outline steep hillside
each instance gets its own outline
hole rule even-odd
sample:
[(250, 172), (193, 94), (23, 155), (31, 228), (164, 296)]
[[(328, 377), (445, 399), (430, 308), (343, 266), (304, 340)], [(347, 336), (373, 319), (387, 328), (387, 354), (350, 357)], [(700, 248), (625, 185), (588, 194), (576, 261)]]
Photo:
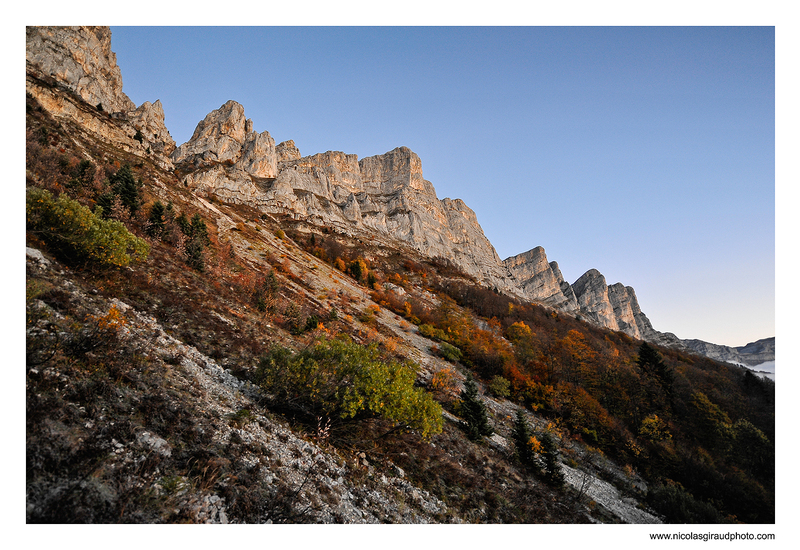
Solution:
[[(255, 134), (240, 105), (230, 101), (201, 122), (191, 141), (176, 148), (164, 126), (160, 102), (135, 107), (122, 93), (107, 28), (29, 29), (26, 111), (27, 260), (26, 265), (26, 518), (28, 522), (346, 522), (522, 522), (527, 523), (774, 522), (774, 385), (742, 369), (672, 349), (647, 345), (614, 327), (598, 326), (502, 289), (514, 281), (481, 233), (473, 212), (459, 201), (439, 200), (422, 174), (418, 157), (404, 147), (366, 160), (331, 152), (303, 158), (291, 142), (276, 144), (268, 133)], [(613, 284), (605, 291), (629, 326), (642, 330), (635, 294)], [(556, 265), (547, 264), (559, 289), (563, 283)]]

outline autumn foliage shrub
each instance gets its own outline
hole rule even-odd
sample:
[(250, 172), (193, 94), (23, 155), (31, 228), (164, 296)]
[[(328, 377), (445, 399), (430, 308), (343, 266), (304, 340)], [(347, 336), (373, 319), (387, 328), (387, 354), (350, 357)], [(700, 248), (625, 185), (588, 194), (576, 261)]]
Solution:
[(55, 254), (65, 261), (75, 264), (85, 264), (103, 268), (127, 266), (131, 261), (143, 261), (148, 257), (149, 245), (143, 240), (130, 233), (120, 221), (102, 219), (102, 209), (98, 207), (94, 212), (63, 194), (56, 198), (48, 191), (37, 188), (28, 188), (26, 204), (27, 229), (43, 239)]
[(257, 373), (257, 380), (264, 391), (273, 396), (276, 402), (315, 417), (326, 416), (341, 420), (379, 417), (418, 431), (425, 438), (442, 431), (443, 422), (441, 406), (425, 391), (414, 386), (416, 374), (412, 366), (382, 359), (376, 345), (362, 346), (345, 337), (330, 340), (324, 339), (296, 354), (281, 346), (275, 346), (260, 361)]

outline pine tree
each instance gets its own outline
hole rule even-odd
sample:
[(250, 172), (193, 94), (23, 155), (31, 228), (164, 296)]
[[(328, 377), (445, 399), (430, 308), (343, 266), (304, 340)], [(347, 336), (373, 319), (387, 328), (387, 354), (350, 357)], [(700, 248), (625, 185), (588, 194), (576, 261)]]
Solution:
[(147, 233), (154, 237), (160, 237), (164, 230), (166, 222), (165, 216), (166, 214), (166, 208), (160, 201), (156, 201), (151, 207), (148, 219)]
[(142, 182), (135, 179), (132, 171), (130, 165), (125, 164), (114, 174), (109, 177), (109, 183), (112, 185), (113, 193), (119, 196), (124, 206), (129, 210), (132, 215), (137, 213), (141, 203), (140, 190)]
[(542, 435), (541, 441), (542, 447), (542, 453), (544, 464), (544, 475), (547, 482), (558, 487), (563, 486), (564, 482), (564, 476), (561, 470), (558, 460), (558, 448), (554, 440), (550, 434), (546, 432)]
[(667, 366), (660, 353), (646, 342), (643, 342), (639, 349), (637, 361), (637, 365), (643, 373), (654, 378), (665, 395), (671, 399), (672, 395), (672, 387), (674, 382), (675, 376), (671, 369)]
[(518, 409), (516, 415), (514, 426), (512, 433), (512, 437), (515, 447), (517, 457), (522, 464), (529, 468), (534, 468), (537, 466), (534, 453), (531, 446), (531, 439), (533, 436), (531, 429), (526, 420), (522, 410)]
[(461, 394), (461, 415), (465, 422), (464, 427), (470, 440), (477, 441), (482, 437), (492, 435), (493, 430), (489, 423), (485, 406), (479, 397), (477, 385), (470, 374), (465, 382), (465, 387)]

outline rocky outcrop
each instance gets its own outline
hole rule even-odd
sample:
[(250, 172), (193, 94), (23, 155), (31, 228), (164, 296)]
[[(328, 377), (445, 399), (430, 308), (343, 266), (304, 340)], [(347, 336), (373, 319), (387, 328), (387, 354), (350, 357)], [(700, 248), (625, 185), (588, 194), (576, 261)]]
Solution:
[(122, 91), (122, 81), (121, 72), (116, 63), (116, 56), (111, 50), (111, 33), (109, 27), (89, 27), (83, 26), (61, 27), (47, 27), (27, 26), (26, 31), (26, 62), (40, 72), (58, 80), (92, 106), (101, 105), (104, 110), (111, 113), (119, 112), (126, 113), (135, 109), (135, 105)]
[(277, 157), (274, 140), (266, 131), (260, 134), (254, 132), (252, 120), (245, 118), (243, 105), (231, 100), (206, 116), (197, 126), (190, 140), (174, 150), (171, 156), (174, 163), (183, 170), (194, 170), (214, 167), (220, 164), (224, 164), (243, 174), (231, 174), (234, 180), (247, 174), (256, 178), (275, 178), (277, 174)]
[(199, 123), (191, 139), (173, 152), (172, 160), (184, 175), (184, 181), (196, 192), (214, 196), (223, 201), (249, 205), (267, 213), (287, 215), (314, 224), (334, 228), (345, 233), (404, 242), (426, 256), (447, 258), (469, 275), (490, 286), (519, 295), (514, 280), (483, 233), (474, 212), (458, 199), (438, 199), (433, 185), (423, 177), (421, 159), (407, 147), (400, 147), (381, 155), (359, 159), (356, 155), (333, 151), (302, 157), (293, 141), (285, 141), (276, 146), (267, 132), (255, 134), (242, 106), (230, 100)]
[(160, 99), (154, 103), (146, 102), (136, 109), (128, 113), (128, 118), (133, 127), (140, 132), (141, 143), (164, 156), (168, 156), (175, 150), (176, 145), (165, 124), (165, 115)]
[(281, 163), (300, 159), (301, 155), (293, 140), (289, 140), (280, 143), (276, 147), (276, 153), (278, 157), (278, 162)]
[(122, 150), (154, 161), (167, 171), (173, 168), (168, 156), (176, 147), (164, 123), (164, 110), (159, 100), (154, 103), (146, 102), (138, 108), (122, 90), (122, 79), (115, 55), (111, 50), (111, 33), (108, 27), (73, 26), (69, 27), (42, 27), (28, 26), (26, 30), (26, 92), (35, 98), (41, 107), (57, 118), (75, 123), (75, 131), (89, 133)]
[(603, 275), (594, 269), (588, 271), (571, 285), (565, 281), (557, 262), (548, 262), (544, 249), (540, 246), (529, 251), (506, 259), (502, 263), (516, 279), (520, 288), (527, 299), (545, 304), (583, 319), (601, 327), (621, 331), (634, 338), (648, 341), (652, 343), (674, 347), (683, 347), (675, 335), (654, 330), (650, 321), (640, 308), (634, 289), (619, 283), (608, 286)]
[(541, 302), (566, 311), (578, 311), (578, 304), (570, 285), (565, 282), (556, 262), (548, 263), (544, 248), (540, 246), (527, 252), (505, 259), (503, 264), (517, 280), (525, 296), (531, 300)]
[(601, 327), (619, 331), (619, 325), (616, 318), (613, 307), (610, 302), (608, 294), (608, 287), (604, 276), (595, 269), (590, 269), (572, 285), (581, 314), (591, 322)]

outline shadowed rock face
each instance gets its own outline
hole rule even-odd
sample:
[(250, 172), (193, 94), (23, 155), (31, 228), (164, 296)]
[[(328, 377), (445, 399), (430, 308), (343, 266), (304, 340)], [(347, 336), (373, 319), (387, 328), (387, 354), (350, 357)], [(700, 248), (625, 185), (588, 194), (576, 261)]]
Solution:
[(775, 361), (775, 338), (773, 337), (749, 343), (745, 346), (733, 347), (709, 343), (701, 340), (691, 339), (682, 341), (688, 349), (716, 360), (747, 365), (752, 367), (770, 361)]

